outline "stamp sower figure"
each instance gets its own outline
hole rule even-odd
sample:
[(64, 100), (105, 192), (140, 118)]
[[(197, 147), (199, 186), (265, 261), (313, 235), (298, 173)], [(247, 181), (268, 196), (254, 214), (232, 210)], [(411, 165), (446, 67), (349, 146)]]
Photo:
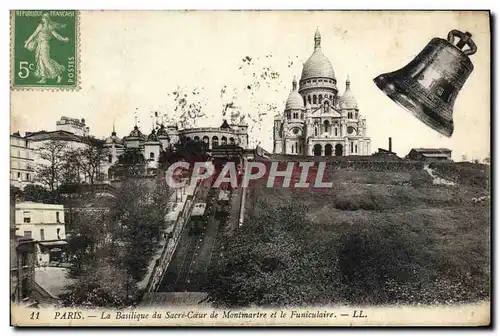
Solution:
[(63, 37), (56, 32), (56, 30), (65, 27), (65, 25), (52, 21), (47, 13), (43, 13), (41, 22), (33, 33), (25, 43), (25, 48), (35, 53), (35, 57), (36, 67), (35, 76), (40, 79), (39, 83), (46, 83), (47, 79), (57, 78), (57, 83), (61, 82), (63, 72), (65, 71), (65, 67), (53, 59), (50, 58), (50, 41), (53, 36), (58, 40), (64, 42), (68, 42), (70, 38)]

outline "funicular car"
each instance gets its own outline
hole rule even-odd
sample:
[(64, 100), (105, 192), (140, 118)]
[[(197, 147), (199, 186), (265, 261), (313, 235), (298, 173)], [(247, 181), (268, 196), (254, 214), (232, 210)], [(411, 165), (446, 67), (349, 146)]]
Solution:
[(189, 223), (189, 230), (188, 235), (197, 235), (201, 233), (205, 228), (208, 221), (206, 214), (206, 203), (195, 203), (191, 215)]

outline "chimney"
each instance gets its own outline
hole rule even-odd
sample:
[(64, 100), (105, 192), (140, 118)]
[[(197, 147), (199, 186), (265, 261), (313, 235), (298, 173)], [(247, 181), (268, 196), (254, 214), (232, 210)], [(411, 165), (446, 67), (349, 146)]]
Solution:
[(392, 152), (392, 139), (393, 138), (389, 137), (389, 149), (388, 147), (389, 152)]

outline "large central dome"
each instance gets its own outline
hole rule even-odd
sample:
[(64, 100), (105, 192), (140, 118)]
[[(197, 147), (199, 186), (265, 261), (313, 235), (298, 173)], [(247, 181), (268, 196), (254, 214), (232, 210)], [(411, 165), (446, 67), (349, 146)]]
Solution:
[(332, 64), (330, 62), (326, 56), (322, 53), (321, 48), (321, 37), (319, 31), (316, 31), (314, 39), (315, 41), (315, 49), (313, 53), (305, 63), (303, 68), (301, 78), (301, 82), (307, 79), (321, 77), (326, 78), (335, 79), (335, 76)]

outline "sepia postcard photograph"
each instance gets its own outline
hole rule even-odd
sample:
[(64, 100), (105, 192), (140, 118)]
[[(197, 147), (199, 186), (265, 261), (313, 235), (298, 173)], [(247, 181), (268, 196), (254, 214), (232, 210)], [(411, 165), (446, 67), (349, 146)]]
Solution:
[(491, 137), (491, 15), (489, 11), (249, 10), (75, 10), (23, 8), (9, 10), (10, 162), (10, 322), (13, 327), (88, 326), (140, 327), (429, 326), (490, 326), (492, 298)]

